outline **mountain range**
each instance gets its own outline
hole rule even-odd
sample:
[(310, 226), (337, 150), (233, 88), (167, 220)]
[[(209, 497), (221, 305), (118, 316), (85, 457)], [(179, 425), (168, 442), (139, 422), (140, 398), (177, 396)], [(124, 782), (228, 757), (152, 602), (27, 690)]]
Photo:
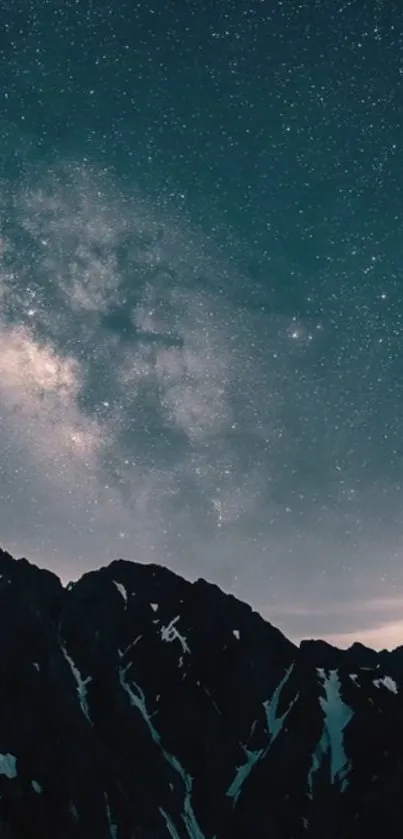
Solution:
[(403, 647), (378, 653), (358, 643), (343, 651), (321, 641), (303, 641), (298, 647), (247, 605), (203, 579), (191, 583), (164, 567), (117, 560), (64, 586), (55, 574), (0, 550), (0, 839), (370, 839), (384, 835), (390, 839), (403, 836)]

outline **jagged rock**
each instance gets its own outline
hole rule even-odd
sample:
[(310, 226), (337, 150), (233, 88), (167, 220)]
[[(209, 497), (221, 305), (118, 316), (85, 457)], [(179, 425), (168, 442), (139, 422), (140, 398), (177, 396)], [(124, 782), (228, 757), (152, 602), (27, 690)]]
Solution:
[(0, 839), (189, 839), (370, 839), (384, 833), (391, 839), (402, 836), (401, 791), (403, 780), (403, 648), (377, 653), (357, 643), (345, 652), (323, 642), (306, 641), (298, 648), (248, 606), (201, 579), (193, 584), (162, 567), (118, 560), (64, 588), (55, 575), (0, 551)]

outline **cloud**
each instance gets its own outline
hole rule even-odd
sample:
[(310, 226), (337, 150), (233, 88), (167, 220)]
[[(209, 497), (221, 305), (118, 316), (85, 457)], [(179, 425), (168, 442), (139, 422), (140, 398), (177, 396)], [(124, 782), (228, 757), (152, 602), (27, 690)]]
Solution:
[(327, 604), (306, 604), (298, 602), (282, 603), (281, 608), (281, 613), (284, 617), (289, 615), (306, 617), (313, 616), (339, 616), (343, 618), (350, 613), (353, 607), (357, 615), (357, 620), (362, 620), (365, 615), (372, 615), (375, 613), (395, 612), (399, 613), (403, 612), (403, 597), (393, 597), (389, 596), (381, 597), (369, 597), (361, 600), (355, 599), (352, 604), (350, 601), (336, 602), (331, 605)]
[(376, 649), (395, 647), (403, 642), (403, 596), (372, 596), (363, 594), (362, 599), (352, 596), (346, 597), (342, 600), (335, 599), (318, 602), (300, 601), (273, 603), (266, 608), (267, 618), (282, 627), (286, 634), (297, 641), (307, 637), (321, 638), (339, 647), (346, 648), (358, 641)]
[(403, 620), (392, 622), (383, 622), (369, 628), (356, 632), (348, 632), (331, 634), (327, 636), (327, 640), (331, 643), (342, 648), (347, 648), (357, 641), (371, 648), (378, 650), (395, 648), (403, 644)]

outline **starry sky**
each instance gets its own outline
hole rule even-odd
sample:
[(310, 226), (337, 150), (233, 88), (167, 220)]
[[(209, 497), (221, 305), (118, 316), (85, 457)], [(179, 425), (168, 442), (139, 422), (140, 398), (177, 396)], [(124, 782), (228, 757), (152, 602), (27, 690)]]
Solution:
[(3, 0), (0, 34), (0, 538), (2, 547), (57, 572), (65, 582), (116, 557), (162, 563), (193, 580), (201, 575), (246, 600), (293, 639), (322, 636), (343, 646), (359, 639), (375, 647), (403, 644), (403, 179), (403, 6), (395, 0), (230, 0), (110, 1)]

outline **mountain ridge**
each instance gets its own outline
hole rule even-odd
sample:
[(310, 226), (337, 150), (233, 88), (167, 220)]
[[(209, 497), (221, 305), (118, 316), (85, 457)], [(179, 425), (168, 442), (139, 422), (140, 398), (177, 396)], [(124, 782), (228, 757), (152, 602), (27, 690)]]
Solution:
[(403, 649), (377, 652), (357, 643), (345, 651), (319, 640), (305, 640), (299, 647), (245, 603), (202, 579), (191, 582), (162, 566), (116, 560), (64, 586), (55, 574), (0, 550), (0, 839), (37, 839), (96, 839), (166, 839), (345, 839), (375, 836), (388, 825), (388, 837), (401, 836), (399, 789), (403, 780)]

